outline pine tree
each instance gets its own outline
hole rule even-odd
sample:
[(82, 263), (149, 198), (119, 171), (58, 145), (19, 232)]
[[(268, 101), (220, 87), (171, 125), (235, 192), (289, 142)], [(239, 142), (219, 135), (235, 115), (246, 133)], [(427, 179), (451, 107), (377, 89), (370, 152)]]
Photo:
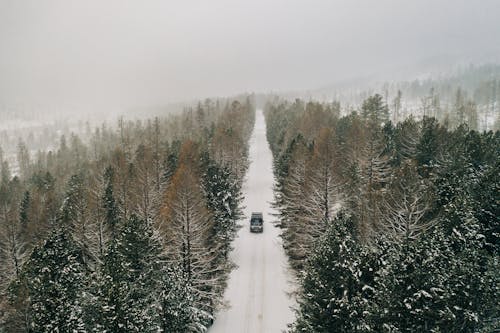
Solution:
[[(321, 234), (324, 229), (335, 215), (336, 211), (336, 206), (339, 204), (338, 191), (339, 186), (334, 176), (333, 172), (336, 166), (334, 165), (336, 158), (336, 147), (333, 138), (334, 133), (329, 128), (321, 128), (315, 141), (313, 157), (308, 171), (309, 175), (309, 184), (310, 188), (309, 197), (309, 213), (312, 220), (311, 226), (312, 228), (311, 233), (317, 237)], [(313, 222), (320, 223), (320, 225), (314, 225)]]
[(355, 235), (355, 224), (352, 219), (340, 212), (338, 218), (333, 221), (324, 235), (319, 241), (311, 257), (307, 263), (298, 302), (299, 306), (297, 320), (293, 327), (292, 332), (365, 332), (371, 329), (369, 324), (371, 299), (373, 295), (373, 284), (375, 267), (374, 254), (362, 246)]
[(214, 221), (211, 213), (208, 209), (197, 168), (193, 161), (199, 160), (196, 150), (192, 142), (189, 141), (183, 144), (179, 166), (170, 183), (165, 195), (164, 204), (162, 208), (162, 222), (161, 229), (165, 238), (166, 250), (172, 262), (180, 266), (195, 293), (196, 306), (201, 311), (212, 313), (216, 304), (221, 282), (221, 273), (225, 271), (227, 266), (219, 264), (217, 253), (221, 244), (210, 243)]
[(242, 200), (240, 187), (238, 181), (228, 168), (217, 164), (209, 159), (206, 163), (205, 172), (203, 178), (203, 186), (208, 206), (213, 211), (214, 217), (214, 226), (213, 230), (214, 236), (213, 242), (221, 245), (221, 255), (223, 260), (227, 260), (228, 255), (231, 249), (231, 242), (236, 236), (238, 219), (243, 215), (239, 206)]
[(391, 180), (392, 173), (389, 156), (384, 151), (384, 144), (380, 138), (375, 135), (372, 139), (367, 142), (358, 161), (359, 169), (352, 170), (360, 173), (355, 178), (359, 178), (358, 187), (354, 197), (349, 201), (355, 205), (350, 209), (357, 217), (361, 235), (365, 240), (371, 238), (373, 232), (377, 232), (380, 229), (384, 219), (383, 211), (386, 189)]
[(435, 118), (429, 118), (425, 117), (422, 121), (422, 128), (420, 137), (416, 147), (416, 159), (420, 167), (421, 165), (421, 172), (424, 176), (428, 176), (429, 174), (436, 166), (441, 157), (441, 150), (442, 146), (441, 137), (445, 134), (446, 130), (439, 124)]
[(179, 153), (181, 142), (178, 140), (173, 140), (167, 150), (166, 156), (163, 162), (163, 173), (161, 179), (161, 183), (165, 189), (167, 187), (178, 165)]
[(385, 202), (385, 216), (387, 216), (383, 223), (386, 229), (387, 237), (393, 238), (407, 242), (416, 238), (434, 223), (428, 216), (431, 210), (432, 192), (430, 185), (423, 180), (419, 175), (413, 162), (406, 162), (397, 171), (396, 178), (392, 183), (389, 189), (389, 193)]
[(399, 123), (397, 125), (392, 136), (392, 140), (394, 141), (394, 149), (391, 155), (391, 163), (393, 166), (397, 166), (405, 160), (411, 159), (415, 158), (419, 134), (419, 127), (413, 118), (410, 117)]
[(9, 332), (19, 332), (26, 331), (29, 325), (28, 318), (28, 298), (25, 286), (19, 284), (22, 272), (22, 268), (28, 256), (26, 240), (22, 232), (22, 228), (19, 217), (20, 217), (19, 211), (20, 207), (19, 203), (22, 199), (22, 188), (18, 178), (15, 177), (11, 180), (0, 184), (0, 294), (2, 298), (0, 301), (0, 330), (4, 328)]
[(448, 264), (452, 252), (445, 236), (439, 228), (434, 228), (416, 239), (408, 239), (396, 244), (392, 244), (384, 251), (384, 255), (381, 260), (385, 263), (384, 267), (377, 271), (375, 303), (379, 311), (374, 318), (375, 331), (398, 332), (427, 332), (436, 331), (440, 322), (453, 320), (453, 313), (444, 298), (447, 292), (446, 282), (450, 273)]
[(31, 321), (30, 329), (36, 332), (85, 332), (84, 323), (82, 319), (83, 313), (81, 300), (87, 284), (87, 275), (89, 271), (83, 260), (82, 251), (65, 228), (59, 227), (53, 231), (43, 245), (36, 247), (23, 268), (21, 281), (26, 284), (29, 293)]
[(302, 268), (305, 259), (312, 245), (311, 240), (311, 235), (305, 232), (305, 228), (310, 220), (304, 204), (308, 200), (307, 181), (307, 161), (310, 156), (303, 144), (299, 144), (293, 154), (293, 157), (288, 169), (288, 175), (284, 181), (281, 192), (276, 192), (276, 196), (279, 196), (280, 205), (278, 205), (280, 226), (284, 231), (282, 235), (284, 242), (284, 247), (290, 257), (292, 265), (296, 268)]
[(18, 178), (14, 177), (8, 184), (0, 184), (0, 257), (1, 261), (0, 272), (0, 287), (4, 288), (12, 280), (20, 277), (22, 266), (26, 258), (26, 239), (23, 234), (23, 226), (20, 219), (21, 216), (19, 212), (20, 208), (19, 202), (21, 199), (21, 185)]
[(400, 120), (401, 116), (402, 98), (402, 94), (401, 90), (398, 90), (397, 93), (396, 97), (393, 100), (393, 114), (392, 119), (394, 123), (398, 123)]
[(165, 268), (165, 270), (162, 274), (159, 286), (158, 306), (160, 326), (160, 330), (165, 333), (172, 332), (206, 332), (205, 322), (210, 319), (205, 313), (201, 312), (196, 308), (195, 303), (194, 292), (190, 284), (186, 280), (182, 270), (174, 267)]
[(117, 234), (117, 230), (119, 226), (119, 211), (115, 199), (113, 187), (114, 183), (114, 171), (113, 167), (109, 166), (105, 169), (104, 178), (105, 185), (104, 192), (102, 197), (103, 207), (105, 210), (105, 222), (111, 235), (111, 239), (115, 239)]
[(387, 105), (384, 103), (382, 95), (376, 94), (369, 97), (364, 101), (361, 108), (361, 115), (367, 120), (374, 126), (379, 126), (383, 123), (386, 123), (389, 119), (389, 111)]
[(95, 260), (95, 254), (90, 247), (90, 240), (93, 236), (93, 230), (90, 219), (88, 208), (87, 190), (83, 175), (79, 174), (77, 175), (72, 175), (69, 180), (66, 188), (66, 192), (60, 209), (58, 215), (58, 220), (59, 224), (67, 228), (72, 234), (72, 236), (82, 250), (86, 261), (91, 261)]
[(120, 229), (119, 234), (115, 240), (111, 240), (108, 250), (104, 258), (98, 284), (97, 307), (92, 311), (100, 315), (94, 324), (94, 330), (102, 332), (154, 332), (158, 331), (159, 319), (155, 304), (157, 297), (157, 289), (161, 265), (161, 254), (162, 250), (160, 240), (148, 222), (132, 215)]
[(158, 192), (156, 191), (154, 170), (154, 155), (152, 150), (148, 147), (142, 144), (137, 149), (135, 158), (136, 174), (135, 192), (136, 210), (142, 219), (150, 219), (154, 218), (156, 213), (154, 209), (154, 205), (158, 198)]
[(23, 230), (23, 232), (27, 232), (27, 230), (29, 226), (30, 221), (29, 220), (29, 213), (31, 200), (29, 191), (25, 191), (23, 198), (20, 205), (20, 221), (21, 227)]

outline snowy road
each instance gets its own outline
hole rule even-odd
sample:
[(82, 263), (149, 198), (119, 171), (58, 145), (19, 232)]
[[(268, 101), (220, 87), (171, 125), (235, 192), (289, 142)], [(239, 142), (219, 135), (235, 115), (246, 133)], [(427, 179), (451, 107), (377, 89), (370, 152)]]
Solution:
[[(250, 141), (250, 148), (249, 155), (251, 163), (243, 189), (244, 195), (245, 219), (240, 222), (243, 226), (234, 242), (235, 249), (231, 255), (233, 261), (239, 266), (231, 273), (225, 296), (227, 307), (219, 312), (213, 325), (210, 329), (209, 333), (269, 333), (280, 332), (286, 329), (286, 324), (293, 322), (294, 316), (290, 307), (295, 304), (289, 293), (295, 289), (279, 236), (279, 230), (269, 223), (272, 219), (270, 203), (273, 199), (273, 190), (272, 155), (267, 143), (265, 123), (262, 111), (258, 110), (256, 116), (256, 123)], [(252, 211), (262, 211), (264, 215), (264, 232), (260, 234), (253, 234), (249, 232), (249, 217)]]

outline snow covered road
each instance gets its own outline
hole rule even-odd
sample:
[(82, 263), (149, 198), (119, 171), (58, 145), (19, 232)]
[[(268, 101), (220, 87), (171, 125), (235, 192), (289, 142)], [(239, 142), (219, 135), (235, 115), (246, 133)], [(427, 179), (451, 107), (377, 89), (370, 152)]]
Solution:
[[(235, 248), (230, 257), (238, 267), (231, 272), (224, 299), (227, 304), (227, 308), (221, 310), (216, 316), (215, 322), (208, 332), (213, 333), (253, 333), (260, 332), (267, 333), (280, 332), (286, 329), (286, 324), (293, 322), (294, 316), (291, 307), (295, 304), (290, 294), (294, 289), (293, 277), (289, 270), (287, 259), (283, 250), (279, 236), (280, 231), (271, 224), (272, 219), (270, 203), (273, 199), (273, 186), (272, 155), (266, 139), (266, 130), (264, 116), (262, 110), (257, 110), (255, 127), (251, 136), (249, 156), (251, 163), (243, 190), (244, 195), (245, 219), (239, 223), (243, 226), (233, 244)], [(249, 218), (252, 211), (262, 211), (264, 215), (264, 232), (260, 234), (249, 233)]]

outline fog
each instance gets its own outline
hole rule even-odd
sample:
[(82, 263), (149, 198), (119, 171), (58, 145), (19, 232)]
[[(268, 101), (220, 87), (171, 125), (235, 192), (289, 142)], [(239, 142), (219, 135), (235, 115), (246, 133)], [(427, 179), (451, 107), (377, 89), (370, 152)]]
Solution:
[(387, 76), (402, 69), (435, 62), (448, 64), (474, 62), (499, 61), (500, 1), (493, 0), (469, 1), (445, 0), (403, 1), (399, 0), (329, 1), (254, 0), (250, 1), (221, 0), (143, 1), (0, 0), (0, 108), (49, 106), (68, 110), (106, 106), (122, 108), (161, 104), (212, 96), (225, 96), (243, 92), (260, 92), (315, 88), (346, 79), (374, 74)]

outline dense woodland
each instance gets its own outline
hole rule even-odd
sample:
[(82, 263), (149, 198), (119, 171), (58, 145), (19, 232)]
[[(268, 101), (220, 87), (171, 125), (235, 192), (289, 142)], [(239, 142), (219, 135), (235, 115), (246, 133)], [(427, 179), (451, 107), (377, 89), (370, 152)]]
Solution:
[(254, 120), (254, 110), (249, 98), (237, 100), (204, 101), (180, 114), (140, 121), (127, 121), (121, 118), (116, 127), (100, 126), (92, 130), (87, 138), (61, 136), (57, 149), (40, 152), (34, 156), (25, 144), (19, 145), (17, 155), (18, 172), (12, 175), (8, 162), (1, 155), (0, 210), (0, 332), (203, 332), (213, 319), (213, 313), (219, 305), (231, 265), (227, 256), (237, 230), (236, 222), (240, 217), (241, 186), (248, 163), (247, 146)]
[(386, 103), (382, 95), (376, 94), (365, 99), (360, 108), (344, 117), (339, 103), (293, 102), (274, 100), (266, 105), (267, 135), (274, 157), (274, 170), (276, 178), (275, 201), (285, 249), (301, 281), (298, 297), (297, 321), (290, 327), (290, 332), (492, 332), (500, 329), (499, 280), (500, 190), (500, 131), (477, 132), (475, 109), (458, 99), (455, 109), (449, 110), (447, 126), (426, 115), (417, 120), (411, 116), (397, 123), (391, 122), (398, 110)]
[[(481, 131), (480, 119), (483, 111), (464, 90), (455, 89), (453, 107), (441, 109), (439, 95), (423, 100), (419, 116), (408, 115), (401, 92), (390, 103), (385, 95), (370, 95), (356, 108), (334, 103), (290, 101), (269, 97), (265, 109), (268, 140), (274, 157), (275, 207), (286, 253), (299, 279), (297, 319), (289, 328), (291, 332), (490, 332), (500, 329), (499, 278), (500, 131)], [(241, 216), (242, 183), (248, 164), (248, 142), (254, 122), (254, 106), (249, 97), (232, 100), (207, 100), (178, 114), (131, 122), (120, 117), (116, 126), (103, 125), (79, 133), (61, 134), (57, 149), (44, 150), (37, 140), (22, 141), (8, 136), (9, 149), (17, 145), (15, 171), (4, 154), (0, 155), (0, 332), (205, 332), (220, 305), (232, 264), (228, 258)], [(55, 134), (47, 132), (49, 142)]]

